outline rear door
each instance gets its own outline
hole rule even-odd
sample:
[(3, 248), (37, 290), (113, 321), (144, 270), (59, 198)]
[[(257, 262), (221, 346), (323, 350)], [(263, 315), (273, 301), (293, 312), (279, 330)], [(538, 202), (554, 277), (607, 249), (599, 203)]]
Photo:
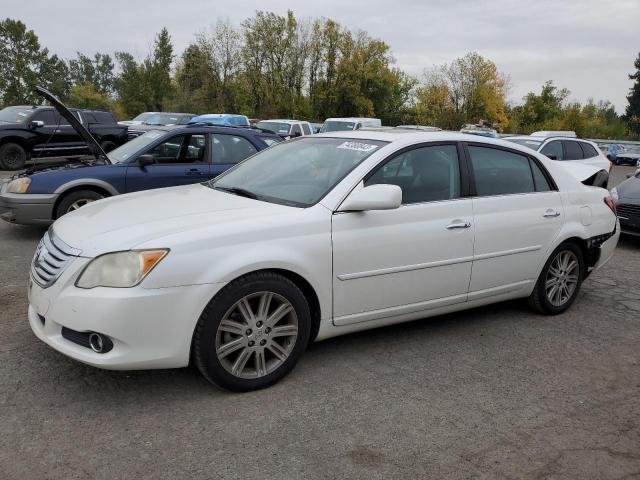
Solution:
[(212, 178), (222, 173), (231, 167), (252, 155), (258, 152), (258, 148), (247, 139), (241, 136), (229, 134), (211, 134), (211, 162), (212, 164), (210, 176)]
[(152, 155), (155, 160), (155, 164), (142, 167), (133, 162), (127, 167), (126, 182), (126, 191), (130, 192), (142, 190), (203, 182), (211, 177), (211, 166), (207, 152), (207, 136), (202, 133), (187, 133), (173, 136), (152, 147), (144, 153)]
[(474, 257), (469, 294), (469, 300), (503, 294), (522, 289), (527, 289), (536, 279), (540, 268), (548, 256), (562, 225), (564, 212), (560, 196), (551, 178), (537, 160), (520, 152), (492, 145), (471, 143), (466, 146), (475, 195), (473, 202), (475, 236)]

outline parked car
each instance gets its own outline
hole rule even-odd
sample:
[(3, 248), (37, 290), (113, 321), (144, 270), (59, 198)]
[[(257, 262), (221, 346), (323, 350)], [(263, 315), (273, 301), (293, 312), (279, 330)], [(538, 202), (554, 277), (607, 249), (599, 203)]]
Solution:
[(250, 123), (248, 117), (244, 115), (228, 114), (205, 114), (203, 115), (195, 116), (187, 123), (192, 124), (202, 124), (222, 126), (250, 127)]
[(256, 127), (261, 129), (270, 131), (281, 136), (286, 139), (310, 135), (314, 134), (311, 124), (309, 122), (296, 120), (282, 119), (277, 119), (273, 120), (264, 120), (257, 123)]
[(534, 136), (518, 136), (506, 137), (504, 140), (518, 144), (532, 149), (539, 152), (553, 160), (562, 161), (570, 160), (573, 162), (595, 167), (600, 170), (593, 178), (593, 185), (606, 188), (607, 186), (611, 164), (595, 143), (586, 140), (574, 138), (567, 136), (543, 136), (541, 132), (536, 132), (540, 135)]
[(429, 131), (431, 132), (442, 131), (442, 129), (438, 127), (422, 125), (399, 125), (394, 128), (412, 130)]
[(311, 341), (516, 298), (527, 298), (541, 314), (561, 314), (576, 300), (583, 279), (610, 259), (620, 234), (612, 199), (606, 190), (580, 184), (585, 167), (573, 175), (570, 168), (517, 144), (451, 132), (412, 132), (398, 129), (391, 131), (336, 132), (293, 139), (260, 152), (210, 182), (113, 197), (93, 203), (58, 219), (41, 241), (31, 266), (28, 318), (35, 335), (55, 349), (86, 364), (109, 369), (138, 369), (184, 367), (193, 362), (208, 380), (231, 390), (252, 390), (273, 384), (292, 369)]
[(629, 145), (623, 150), (619, 150), (617, 155), (611, 159), (612, 163), (616, 165), (621, 165), (636, 166), (640, 167), (640, 146), (633, 145)]
[[(0, 110), (0, 170), (17, 170), (25, 167), (26, 162), (37, 157), (65, 156), (85, 154), (90, 151), (86, 143), (69, 122), (62, 117), (53, 107), (43, 106), (11, 106)], [(127, 141), (127, 126), (118, 125), (111, 113), (102, 111), (70, 109), (74, 119), (88, 129), (104, 151), (110, 151)]]
[(127, 121), (121, 121), (120, 124), (125, 125), (151, 125), (155, 126), (176, 125), (185, 125), (196, 115), (191, 113), (158, 112), (143, 112), (132, 119)]
[(499, 138), (496, 130), (492, 128), (479, 125), (468, 124), (463, 127), (460, 132), (468, 134), (482, 136), (492, 138)]
[(326, 119), (320, 131), (321, 133), (339, 131), (348, 131), (357, 130), (363, 128), (376, 128), (382, 126), (380, 119), (361, 117), (349, 117), (347, 118), (330, 118)]
[(611, 195), (615, 201), (622, 233), (640, 237), (640, 168), (635, 173), (611, 190)]
[[(251, 129), (194, 125), (190, 126), (160, 126), (145, 133), (107, 154), (81, 124), (76, 126), (94, 155), (60, 165), (37, 165), (17, 174), (0, 184), (0, 218), (11, 223), (26, 224), (48, 224), (64, 215), (98, 199), (120, 194), (163, 187), (201, 182), (211, 179), (237, 163), (282, 139), (278, 136)], [(53, 96), (48, 97), (64, 118), (70, 118), (73, 114)]]
[(316, 133), (320, 133), (321, 130), (323, 125), (322, 123), (311, 123), (312, 129), (314, 134)]

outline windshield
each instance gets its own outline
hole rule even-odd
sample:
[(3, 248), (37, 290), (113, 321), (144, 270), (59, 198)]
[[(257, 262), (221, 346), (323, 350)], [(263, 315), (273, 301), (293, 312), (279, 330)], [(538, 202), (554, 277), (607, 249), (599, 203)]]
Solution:
[(9, 123), (23, 123), (28, 116), (34, 111), (30, 108), (16, 107), (6, 107), (0, 111), (0, 122)]
[(347, 131), (354, 130), (355, 122), (345, 121), (326, 121), (321, 128), (321, 132), (343, 131)]
[(142, 113), (132, 119), (132, 121), (138, 121), (143, 122), (155, 114), (148, 112), (144, 112), (146, 113)]
[(540, 146), (543, 143), (540, 141), (528, 138), (504, 138), (504, 140), (524, 146), (525, 146), (537, 151)]
[(355, 140), (340, 138), (323, 138), (305, 137), (298, 140), (281, 143), (263, 151), (251, 157), (207, 185), (215, 189), (224, 190), (265, 201), (299, 207), (307, 207), (315, 204), (322, 198), (355, 167), (387, 142), (368, 140)]
[(177, 124), (180, 118), (178, 115), (164, 114), (149, 114), (143, 121), (144, 124), (153, 125), (166, 125)]
[(267, 121), (262, 121), (257, 123), (257, 128), (268, 130), (278, 134), (287, 135), (289, 134), (289, 130), (290, 126), (288, 123), (277, 122)]
[(107, 156), (112, 163), (121, 163), (127, 160), (134, 154), (159, 138), (165, 134), (165, 132), (158, 130), (151, 130), (131, 140), (119, 147), (109, 152)]

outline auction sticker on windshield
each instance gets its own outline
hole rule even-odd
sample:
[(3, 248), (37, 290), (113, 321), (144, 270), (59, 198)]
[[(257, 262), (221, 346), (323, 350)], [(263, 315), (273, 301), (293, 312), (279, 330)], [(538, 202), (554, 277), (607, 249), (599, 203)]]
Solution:
[(347, 141), (336, 147), (340, 149), (345, 149), (358, 151), (369, 152), (374, 150), (379, 147), (376, 145), (365, 143), (351, 141)]

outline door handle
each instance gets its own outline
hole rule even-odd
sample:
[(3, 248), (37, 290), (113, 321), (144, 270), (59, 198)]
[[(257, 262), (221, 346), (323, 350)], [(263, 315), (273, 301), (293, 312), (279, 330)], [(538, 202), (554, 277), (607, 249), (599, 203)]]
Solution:
[(472, 223), (468, 222), (455, 221), (445, 227), (449, 230), (456, 229), (463, 229), (470, 228)]
[(554, 218), (560, 216), (560, 212), (558, 212), (552, 209), (547, 209), (544, 215), (542, 216), (545, 218)]
[(185, 173), (188, 175), (203, 175), (207, 173), (196, 168), (192, 168), (190, 169), (185, 170)]

